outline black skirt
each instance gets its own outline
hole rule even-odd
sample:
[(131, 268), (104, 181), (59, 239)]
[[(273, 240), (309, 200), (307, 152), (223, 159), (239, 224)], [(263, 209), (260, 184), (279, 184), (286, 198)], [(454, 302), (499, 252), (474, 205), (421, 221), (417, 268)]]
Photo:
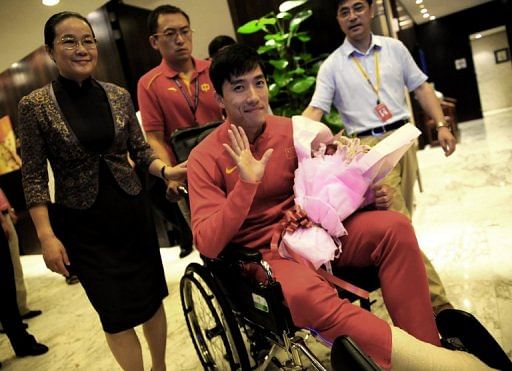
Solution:
[(73, 272), (77, 275), (90, 301), (99, 315), (104, 331), (110, 333), (116, 333), (132, 328), (149, 320), (155, 313), (168, 293), (152, 213), (144, 192), (134, 196), (126, 194), (117, 184), (106, 164), (101, 160), (99, 182), (99, 191), (96, 201), (90, 209), (78, 210), (56, 205), (51, 210), (52, 225), (56, 235), (62, 242), (67, 251)]

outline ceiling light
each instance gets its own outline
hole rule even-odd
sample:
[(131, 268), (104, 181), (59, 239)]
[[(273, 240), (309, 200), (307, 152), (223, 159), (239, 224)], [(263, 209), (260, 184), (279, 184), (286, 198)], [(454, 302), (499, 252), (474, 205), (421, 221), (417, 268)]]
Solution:
[(419, 6), (421, 9), (425, 7), (423, 4), (420, 4)]
[(430, 14), (428, 13), (424, 13), (423, 16), (425, 18), (429, 18), (430, 16)]
[(480, 34), (476, 34), (475, 37), (475, 39), (478, 39), (482, 37), (482, 35)]
[(416, 0), (416, 4), (421, 4), (423, 1), (424, 0)]
[(423, 9), (421, 9), (420, 12), (422, 13), (426, 13), (429, 11), (425, 8)]
[(436, 18), (436, 17), (432, 15), (432, 17), (431, 15), (429, 19), (431, 20), (435, 20)]
[(53, 6), (57, 5), (60, 1), (61, 0), (42, 0), (42, 4), (46, 6)]

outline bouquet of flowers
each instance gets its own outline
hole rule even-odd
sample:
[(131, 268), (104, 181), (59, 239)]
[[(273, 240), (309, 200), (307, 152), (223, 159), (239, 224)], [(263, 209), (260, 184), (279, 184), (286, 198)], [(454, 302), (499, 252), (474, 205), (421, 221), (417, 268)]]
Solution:
[(331, 261), (341, 253), (340, 237), (348, 233), (341, 222), (358, 209), (373, 202), (373, 192), (369, 192), (371, 185), (378, 183), (393, 168), (421, 132), (412, 125), (408, 124), (403, 126), (371, 148), (360, 144), (359, 138), (334, 137), (328, 128), (320, 123), (301, 116), (293, 116), (294, 143), (299, 164), (295, 174), (294, 194), (295, 192), (295, 205), (302, 209), (313, 224), (307, 228), (288, 228), (284, 234), (279, 249), (282, 256), (289, 257), (298, 255), (310, 262), (315, 269)]

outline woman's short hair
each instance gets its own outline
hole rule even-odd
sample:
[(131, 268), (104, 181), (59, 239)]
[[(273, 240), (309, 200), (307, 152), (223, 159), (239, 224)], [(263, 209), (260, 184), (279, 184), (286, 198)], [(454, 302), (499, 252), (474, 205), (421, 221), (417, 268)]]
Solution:
[(53, 43), (55, 39), (56, 35), (55, 29), (58, 24), (66, 19), (71, 18), (75, 18), (79, 19), (83, 21), (88, 25), (91, 30), (93, 37), (94, 35), (94, 31), (90, 23), (87, 18), (78, 13), (69, 11), (64, 11), (55, 14), (50, 17), (46, 22), (44, 28), (44, 40), (45, 44), (49, 49), (53, 49)]

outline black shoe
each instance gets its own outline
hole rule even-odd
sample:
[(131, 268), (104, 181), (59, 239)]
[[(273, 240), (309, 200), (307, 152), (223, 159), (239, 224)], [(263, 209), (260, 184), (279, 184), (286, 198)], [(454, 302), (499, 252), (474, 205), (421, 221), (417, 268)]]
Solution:
[(36, 340), (32, 335), (28, 335), (23, 341), (13, 345), (14, 350), (17, 357), (34, 356), (40, 355), (48, 352), (49, 348), (45, 345), (37, 342)]
[(381, 370), (355, 343), (353, 340), (346, 336), (336, 338), (331, 349), (331, 366), (333, 371), (376, 371)]
[(31, 310), (26, 313), (22, 315), (21, 314), (21, 319), (25, 320), (33, 318), (42, 314), (42, 311), (40, 310)]
[(493, 337), (473, 315), (464, 311), (455, 309), (445, 309), (438, 314), (436, 318), (436, 323), (442, 338), (442, 345), (450, 349), (465, 350), (474, 355), (490, 367), (501, 370), (512, 370), (512, 363), (507, 355)]
[(74, 275), (70, 275), (66, 277), (65, 280), (68, 285), (73, 285), (79, 283), (79, 279), (78, 276)]
[(179, 257), (182, 258), (183, 258), (189, 255), (193, 250), (192, 246), (189, 247), (181, 248), (180, 249)]

